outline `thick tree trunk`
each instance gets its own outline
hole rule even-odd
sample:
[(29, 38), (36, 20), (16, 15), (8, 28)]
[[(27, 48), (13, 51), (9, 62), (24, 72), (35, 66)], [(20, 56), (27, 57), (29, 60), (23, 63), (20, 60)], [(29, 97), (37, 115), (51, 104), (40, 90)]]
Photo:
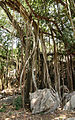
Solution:
[(70, 54), (70, 72), (71, 76), (70, 74), (71, 82), (71, 89), (73, 92), (73, 71), (72, 62), (72, 58)]
[(75, 39), (75, 30), (74, 23), (73, 22), (71, 13), (69, 0), (66, 0), (67, 4), (67, 6), (68, 16), (72, 26), (74, 39)]
[(74, 67), (73, 56), (71, 54), (70, 56), (71, 68), (72, 72), (73, 84), (73, 88), (75, 91), (75, 74)]
[[(38, 47), (35, 51), (33, 56), (32, 65), (32, 77), (34, 85), (35, 90), (39, 89), (37, 87), (37, 71), (38, 73), (37, 68), (37, 51)], [(36, 46), (37, 48), (38, 41), (38, 32), (39, 31), (35, 32), (35, 36), (33, 36), (33, 50)]]
[(72, 92), (73, 88), (73, 85), (72, 74), (70, 62), (70, 56), (67, 56), (67, 77), (68, 83), (68, 87)]
[(57, 92), (58, 90), (59, 96), (60, 94), (60, 77), (58, 68), (58, 64), (57, 51), (56, 44), (54, 38), (53, 32), (51, 30), (52, 36), (54, 47), (54, 68), (55, 80), (55, 88)]
[[(30, 75), (30, 69), (29, 71), (30, 64), (28, 62), (28, 64), (24, 71), (23, 80), (24, 88), (23, 89), (23, 93), (24, 97), (23, 95), (24, 99), (25, 104), (29, 98), (30, 86), (30, 78), (31, 80)], [(27, 21), (26, 26), (26, 43), (25, 56), (25, 62), (26, 62), (30, 54), (30, 39), (29, 36), (30, 38), (29, 34), (30, 30), (29, 32), (29, 23)]]
[(51, 81), (50, 77), (49, 72), (47, 61), (46, 49), (43, 37), (43, 34), (41, 34), (40, 38), (42, 50), (43, 53), (44, 63), (46, 67), (47, 75), (47, 83), (49, 88), (51, 88)]

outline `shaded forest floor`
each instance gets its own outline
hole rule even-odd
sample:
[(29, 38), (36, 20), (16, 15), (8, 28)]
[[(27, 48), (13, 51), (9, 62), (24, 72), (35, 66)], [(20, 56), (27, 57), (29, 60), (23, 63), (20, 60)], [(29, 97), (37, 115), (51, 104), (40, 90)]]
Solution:
[[(3, 109), (1, 110), (4, 110), (0, 112), (0, 120), (67, 120), (65, 119), (75, 117), (75, 111), (70, 112), (68, 111), (64, 111), (60, 109), (55, 111), (54, 113), (42, 114), (44, 113), (40, 114), (32, 115), (31, 111), (27, 108), (29, 107), (26, 107), (25, 111), (23, 108), (18, 109), (20, 110), (14, 110), (16, 109), (12, 106), (14, 105), (9, 105), (11, 104), (7, 105), (9, 104), (5, 105)], [(13, 96), (13, 92), (14, 88), (13, 89), (12, 88), (4, 90), (4, 93), (2, 94), (5, 94), (5, 98), (11, 95), (12, 96)], [(17, 87), (15, 90), (15, 94), (20, 92), (17, 90), (19, 90)], [(0, 109), (1, 107), (2, 106), (6, 103), (3, 103), (3, 105), (1, 105), (1, 101), (0, 103)]]
[(25, 110), (24, 112), (24, 109), (16, 110), (13, 109), (13, 106), (9, 105), (11, 106), (7, 106), (5, 112), (0, 112), (0, 120), (65, 120), (66, 118), (70, 118), (75, 117), (75, 112), (70, 112), (66, 111), (58, 110), (51, 114), (50, 113), (46, 114), (42, 114), (32, 115), (30, 111), (29, 110)]

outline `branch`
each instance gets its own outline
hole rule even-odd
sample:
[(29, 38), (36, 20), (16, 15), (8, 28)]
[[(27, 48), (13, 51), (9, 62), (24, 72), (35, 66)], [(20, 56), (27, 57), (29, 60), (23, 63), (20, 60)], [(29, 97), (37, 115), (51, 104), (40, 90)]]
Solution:
[(7, 57), (2, 55), (0, 55), (1, 58), (6, 59), (7, 59)]
[[(17, 21), (12, 19), (14, 18), (13, 17), (10, 13), (7, 7), (5, 2), (1, 1), (0, 0), (0, 5), (4, 10), (12, 24), (19, 34), (19, 36), (21, 40), (23, 46), (25, 49), (24, 38), (24, 32), (20, 26), (19, 25)], [(22, 39), (21, 37), (22, 35)]]
[[(4, 29), (5, 30), (9, 33), (15, 37), (18, 37), (16, 38), (20, 37), (16, 34), (16, 35), (8, 29), (3, 26), (0, 26), (0, 28)], [(25, 36), (24, 35), (24, 37), (25, 37)]]
[[(51, 36), (53, 35), (49, 33), (44, 31), (39, 31), (39, 33), (41, 33)], [(54, 37), (56, 37), (55, 35)]]
[[(27, 20), (31, 22), (31, 19), (25, 9), (18, 0), (15, 1), (9, 0), (7, 1), (5, 0), (5, 2), (0, 1), (0, 5), (4, 10), (5, 11), (8, 17), (13, 24), (14, 28), (17, 29), (18, 32), (21, 35), (22, 32), (22, 36), (24, 33), (23, 31), (19, 25), (15, 20), (13, 20), (13, 16), (9, 13), (9, 10), (7, 9), (6, 4), (14, 10), (16, 10), (17, 12), (21, 13), (21, 14), (24, 18), (25, 19), (25, 22)], [(47, 18), (42, 16), (39, 16), (35, 13), (34, 12), (28, 2), (28, 4), (31, 9), (33, 11), (33, 14), (35, 14), (36, 17), (39, 19), (39, 18), (42, 19), (52, 22), (55, 24), (59, 32), (62, 35), (62, 33), (57, 24), (55, 21), (50, 20), (50, 18)], [(33, 27), (37, 27), (37, 25), (36, 22), (33, 20)], [(54, 30), (55, 33), (57, 32)], [(41, 32), (41, 29), (40, 29)], [(24, 43), (23, 46), (24, 46)], [(27, 1), (27, 0), (26, 0)], [(43, 18), (42, 18), (43, 17)], [(42, 31), (43, 32), (43, 31)], [(24, 41), (24, 40), (23, 41)]]
[(30, 55), (25, 63), (20, 76), (20, 89), (22, 85), (22, 80), (23, 74), (27, 65), (28, 65), (29, 60), (31, 59), (34, 53), (34, 52), (37, 48), (36, 46), (32, 51)]
[(9, 1), (5, 0), (5, 3), (14, 10), (15, 10), (20, 13), (22, 13), (20, 14), (24, 17), (25, 21), (29, 20), (29, 16), (22, 4), (17, 0), (12, 1), (14, 0), (7, 0)]
[(66, 7), (67, 6), (66, 3), (65, 3), (61, 0), (53, 0), (55, 1), (62, 4), (62, 5)]
[(53, 25), (54, 23), (57, 28), (60, 34), (62, 34), (62, 33), (56, 22), (56, 21), (51, 20), (50, 17), (46, 17), (39, 15), (37, 15), (33, 9), (31, 7), (28, 1), (29, 0), (25, 0), (28, 6), (37, 19), (39, 20), (39, 19), (48, 21), (53, 23)]
[(0, 26), (0, 27), (10, 33), (12, 32), (3, 26)]
[[(6, 1), (8, 0), (5, 0), (4, 4), (5, 3), (6, 4), (14, 10), (16, 10), (18, 12), (24, 17), (25, 21), (29, 20), (27, 21), (31, 22), (32, 18), (30, 16), (32, 15), (29, 16), (22, 4), (17, 0), (16, 1), (10, 0)], [(32, 9), (27, 0), (26, 1), (27, 5), (28, 5), (32, 12), (35, 16), (35, 18), (36, 16), (39, 21), (39, 19), (48, 21), (54, 23), (52, 24), (56, 24), (54, 25), (58, 28), (57, 29), (62, 36), (62, 33), (59, 27), (58, 26), (58, 25), (55, 21), (51, 20), (49, 19), (51, 18), (41, 16), (36, 14)], [(33, 28), (35, 25), (35, 20), (33, 23)], [(2, 2), (2, 1), (1, 0), (1, 2)], [(13, 19), (13, 18), (12, 17), (12, 19)], [(36, 25), (37, 27), (37, 24)]]

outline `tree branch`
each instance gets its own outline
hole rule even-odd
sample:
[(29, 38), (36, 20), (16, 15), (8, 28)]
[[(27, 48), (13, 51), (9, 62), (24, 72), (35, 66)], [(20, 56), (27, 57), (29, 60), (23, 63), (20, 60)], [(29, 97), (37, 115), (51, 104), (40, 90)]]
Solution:
[(65, 3), (61, 0), (53, 0), (55, 1), (62, 4), (62, 5), (66, 7), (67, 6), (66, 3)]
[(39, 20), (39, 19), (48, 21), (53, 23), (57, 28), (60, 34), (62, 34), (62, 33), (56, 22), (56, 21), (51, 20), (50, 17), (46, 17), (39, 15), (37, 15), (31, 7), (28, 1), (29, 0), (25, 0), (32, 13), (33, 13), (38, 20)]
[[(24, 39), (24, 35), (25, 37), (24, 32), (20, 26), (19, 25), (17, 21), (12, 19), (14, 18), (13, 17), (10, 13), (7, 7), (5, 2), (1, 1), (0, 0), (0, 5), (4, 10), (12, 24), (19, 34), (19, 36), (21, 40), (23, 46), (25, 49)], [(21, 37), (22, 35), (22, 39)]]
[(2, 55), (0, 55), (1, 58), (6, 59), (7, 59), (7, 57)]
[[(16, 10), (18, 12), (24, 17), (25, 21), (29, 20), (27, 21), (31, 22), (32, 18), (29, 16), (32, 16), (28, 14), (25, 9), (23, 5), (17, 0), (16, 1), (10, 0), (6, 1), (8, 0), (5, 0), (5, 3), (14, 10)], [(48, 21), (53, 23), (56, 27), (60, 34), (62, 35), (62, 33), (59, 27), (58, 28), (58, 23), (57, 25), (56, 21), (51, 20), (50, 17), (46, 17), (38, 15), (35, 13), (29, 4), (28, 0), (25, 0), (28, 6), (37, 19), (39, 20), (39, 19)], [(34, 27), (34, 22), (33, 25)]]
[(0, 26), (0, 28), (4, 29), (5, 30), (10, 33), (12, 32), (3, 26)]

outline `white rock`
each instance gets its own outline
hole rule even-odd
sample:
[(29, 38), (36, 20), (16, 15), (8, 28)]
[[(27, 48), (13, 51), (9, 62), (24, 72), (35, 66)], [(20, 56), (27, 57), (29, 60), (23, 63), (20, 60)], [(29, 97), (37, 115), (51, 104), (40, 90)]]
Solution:
[(62, 108), (65, 110), (74, 110), (75, 108), (75, 91), (73, 91), (73, 92), (67, 95), (65, 101), (65, 106)]
[(71, 109), (71, 105), (69, 100), (64, 107), (63, 110), (70, 110)]
[(4, 96), (0, 95), (0, 99)]
[(71, 98), (71, 108), (74, 109), (75, 109), (75, 96), (74, 94)]
[(60, 102), (59, 98), (57, 93), (52, 93), (50, 89), (44, 88), (46, 89), (40, 90), (38, 90), (33, 93), (30, 93), (30, 101), (32, 113), (34, 114), (42, 112), (47, 112), (48, 111), (52, 112), (59, 106)]

